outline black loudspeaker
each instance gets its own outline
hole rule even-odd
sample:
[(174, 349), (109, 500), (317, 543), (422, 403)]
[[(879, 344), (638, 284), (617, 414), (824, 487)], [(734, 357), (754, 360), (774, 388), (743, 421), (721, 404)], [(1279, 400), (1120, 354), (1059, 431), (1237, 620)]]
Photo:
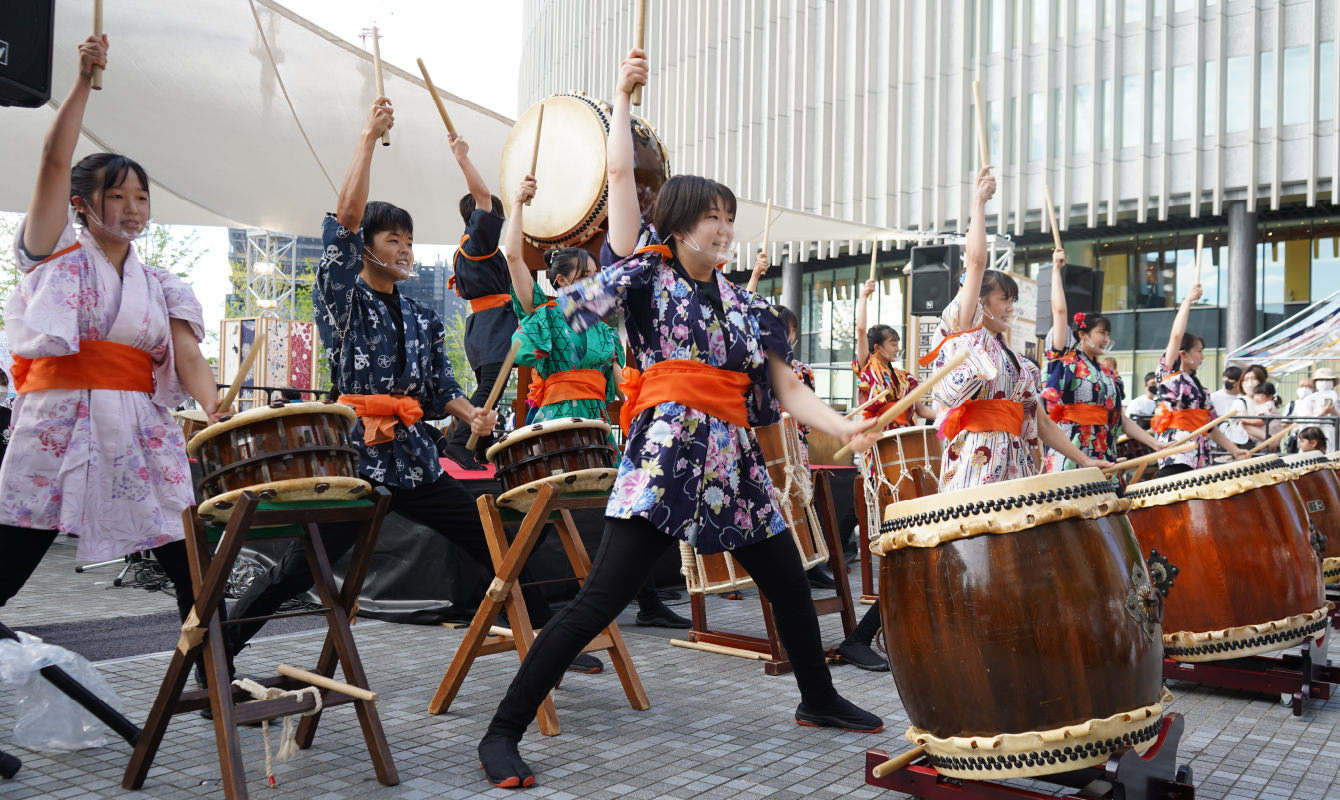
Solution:
[(962, 271), (961, 247), (957, 245), (928, 245), (911, 248), (911, 313), (917, 316), (939, 316), (952, 300), (959, 288), (959, 277)]
[[(1104, 274), (1101, 270), (1075, 265), (1067, 264), (1063, 273), (1063, 288), (1065, 293), (1068, 311), (1072, 315), (1079, 312), (1092, 313), (1102, 311), (1102, 298), (1104, 283)], [(1044, 337), (1052, 325), (1050, 298), (1052, 271), (1051, 266), (1039, 269), (1038, 286), (1037, 335)]]
[(9, 106), (39, 107), (50, 99), (52, 75), (52, 51), (55, 0), (4, 0), (0, 5), (0, 105)]

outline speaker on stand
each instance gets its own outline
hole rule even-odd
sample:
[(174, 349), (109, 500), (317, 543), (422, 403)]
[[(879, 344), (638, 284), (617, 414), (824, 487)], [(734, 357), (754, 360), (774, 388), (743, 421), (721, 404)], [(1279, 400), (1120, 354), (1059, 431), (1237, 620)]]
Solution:
[(942, 245), (925, 245), (912, 248), (910, 252), (910, 309), (913, 316), (939, 316), (948, 306), (959, 290), (959, 277), (962, 272), (962, 261), (961, 246), (954, 244)]
[[(1102, 270), (1067, 263), (1063, 273), (1063, 284), (1068, 310), (1071, 315), (1079, 312), (1090, 313), (1101, 312), (1104, 277)], [(1049, 265), (1038, 271), (1037, 335), (1044, 336), (1053, 325), (1050, 300), (1052, 269)], [(1065, 320), (1066, 325), (1071, 321)]]
[(40, 107), (50, 99), (52, 76), (52, 46), (54, 27), (55, 0), (5, 0), (0, 5), (0, 106)]

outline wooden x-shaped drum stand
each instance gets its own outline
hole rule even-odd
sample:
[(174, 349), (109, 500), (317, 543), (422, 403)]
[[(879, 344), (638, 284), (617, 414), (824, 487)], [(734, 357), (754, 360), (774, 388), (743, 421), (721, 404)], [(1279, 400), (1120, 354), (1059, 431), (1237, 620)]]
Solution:
[[(192, 506), (183, 512), (195, 606), (183, 630), (164, 679), (122, 781), (123, 789), (141, 789), (172, 715), (211, 708), (225, 794), (229, 800), (242, 800), (248, 796), (237, 726), (283, 716), (306, 713), (298, 726), (296, 742), (303, 750), (312, 744), (320, 712), (311, 714), (317, 703), (310, 694), (293, 694), (260, 701), (230, 685), (222, 626), (243, 620), (220, 621), (218, 611), (229, 575), (246, 538), (300, 537), (304, 547), (328, 625), (328, 629), (315, 672), (284, 667), (287, 674), (255, 681), (263, 686), (289, 690), (319, 687), (322, 707), (353, 702), (379, 782), (389, 787), (399, 782), (374, 701), (350, 631), (350, 614), (356, 603), (391, 496), (379, 487), (371, 500), (357, 500), (269, 503), (247, 490), (235, 506), (211, 557), (209, 540), (221, 530), (205, 528)], [(317, 524), (338, 522), (360, 522), (343, 590), (337, 589)], [(207, 690), (183, 691), (194, 657), (203, 646)], [(348, 683), (332, 680), (337, 660)]]
[[(498, 508), (492, 495), (479, 497), (478, 506), (496, 574), (429, 706), (429, 713), (438, 714), (448, 711), (476, 658), (514, 650), (523, 661), (536, 636), (527, 612), (517, 580), (546, 523), (553, 522), (577, 580), (585, 580), (591, 564), (569, 510), (576, 508), (603, 508), (609, 499), (606, 492), (561, 493), (548, 483), (540, 489), (526, 514)], [(645, 710), (651, 707), (616, 623), (610, 623), (582, 652), (607, 651), (632, 709)], [(551, 737), (561, 732), (551, 692), (541, 705), (536, 717), (540, 732)], [(500, 611), (506, 609), (511, 630), (493, 627)], [(509, 545), (504, 526), (519, 523), (517, 536)]]

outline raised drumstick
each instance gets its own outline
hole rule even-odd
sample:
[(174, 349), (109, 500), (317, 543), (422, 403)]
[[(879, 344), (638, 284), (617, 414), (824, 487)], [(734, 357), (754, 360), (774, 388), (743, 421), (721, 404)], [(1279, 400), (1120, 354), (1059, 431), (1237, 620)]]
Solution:
[(226, 413), (238, 395), (245, 379), (253, 365), (260, 352), (257, 342), (253, 342), (241, 364), (239, 370), (224, 396), (220, 401), (218, 408), (221, 413)]
[(442, 119), (449, 133), (453, 136), (458, 135), (444, 104), (427, 70), (422, 58), (417, 58), (416, 62), (425, 81), (426, 86), (432, 97), (436, 105)]
[(767, 200), (765, 215), (765, 225), (763, 237), (763, 250), (770, 263), (770, 235), (772, 218), (771, 214), (772, 210), (772, 200), (770, 196)]
[(1048, 186), (1044, 184), (1044, 191), (1049, 222), (1054, 242), (1055, 249), (1060, 250), (1062, 247), (1056, 216), (1054, 210), (1054, 204)]
[[(512, 345), (503, 363), (501, 370), (484, 406), (485, 410), (492, 410), (502, 392), (509, 380), (514, 362), (522, 342), (518, 339), (513, 341)], [(478, 435), (472, 432), (466, 444), (466, 449), (473, 451), (478, 441)]]
[(984, 110), (979, 81), (973, 81), (973, 89), (975, 104), (975, 114), (978, 136), (979, 150), (982, 166), (990, 165), (990, 151), (984, 118)]
[(886, 388), (875, 393), (864, 403), (849, 411), (844, 414), (845, 417), (850, 418), (863, 411), (867, 408), (876, 403), (881, 401), (888, 393), (890, 389)]
[[(646, 0), (636, 0), (635, 9), (635, 48), (640, 50), (644, 49), (645, 30)], [(632, 105), (640, 107), (642, 103), (642, 85), (639, 84), (633, 88), (630, 99)]]
[(1194, 442), (1183, 442), (1156, 451), (1146, 455), (1120, 461), (1110, 466), (1102, 468), (1103, 474), (1110, 475), (1131, 468), (1138, 467), (1168, 457), (1188, 451), (1196, 447)]
[(1198, 234), (1196, 244), (1195, 266), (1194, 273), (1194, 284), (1199, 284), (1201, 280), (1201, 275), (1202, 255), (1204, 238), (1204, 234)]
[[(532, 159), (529, 175), (535, 177), (540, 149), (541, 137), (544, 117), (545, 105), (540, 103)], [(527, 200), (525, 205), (531, 205), (531, 200)]]
[[(379, 97), (385, 96), (383, 72), (379, 46), (379, 39), (378, 28), (374, 25), (372, 29), (372, 39), (374, 67), (377, 93)], [(383, 146), (390, 146), (390, 140), (389, 129), (382, 134), (382, 142)]]
[[(103, 34), (103, 7), (102, 0), (94, 0), (93, 13), (93, 35), (100, 39)], [(92, 69), (90, 79), (90, 85), (92, 89), (99, 90), (103, 89), (102, 82), (103, 69), (95, 65)]]
[(877, 263), (879, 251), (879, 241), (875, 239), (872, 243), (872, 249), (869, 274), (869, 279), (874, 281), (877, 277)]
[(1299, 423), (1293, 423), (1268, 438), (1249, 450), (1246, 455), (1253, 455), (1262, 450), (1274, 445), (1284, 437), (1299, 426)]
[[(965, 349), (947, 361), (943, 367), (931, 375), (923, 382), (911, 390), (875, 420), (865, 430), (880, 429), (888, 425), (894, 419), (903, 413), (928, 392), (936, 384), (966, 360), (969, 355), (969, 351)], [(834, 454), (834, 459), (840, 459), (851, 451), (849, 445), (845, 445)]]

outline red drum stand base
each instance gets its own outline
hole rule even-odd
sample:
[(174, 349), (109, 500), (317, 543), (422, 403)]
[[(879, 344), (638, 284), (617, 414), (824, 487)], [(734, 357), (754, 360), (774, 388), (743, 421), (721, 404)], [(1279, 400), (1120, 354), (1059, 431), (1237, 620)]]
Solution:
[(1320, 635), (1308, 637), (1301, 646), (1299, 654), (1287, 653), (1279, 657), (1256, 656), (1220, 661), (1191, 663), (1165, 658), (1163, 672), (1165, 679), (1194, 682), (1220, 687), (1278, 694), (1284, 704), (1291, 705), (1293, 716), (1301, 716), (1305, 701), (1309, 699), (1328, 700), (1331, 696), (1332, 684), (1340, 684), (1340, 668), (1332, 666), (1327, 656), (1329, 638), (1324, 629)]
[[(882, 777), (876, 777), (874, 770), (890, 758), (883, 750), (867, 750), (865, 766), (865, 783), (930, 800), (1049, 800), (1060, 797), (1087, 798), (1094, 800), (1194, 800), (1191, 767), (1177, 764), (1177, 748), (1185, 723), (1180, 714), (1168, 713), (1163, 717), (1159, 734), (1154, 744), (1142, 755), (1132, 749), (1124, 749), (1113, 754), (1105, 765), (1042, 776), (1030, 779), (1067, 787), (1064, 794), (1050, 794), (997, 781), (955, 779), (940, 775), (925, 756)], [(1077, 795), (1071, 789), (1081, 789)]]

